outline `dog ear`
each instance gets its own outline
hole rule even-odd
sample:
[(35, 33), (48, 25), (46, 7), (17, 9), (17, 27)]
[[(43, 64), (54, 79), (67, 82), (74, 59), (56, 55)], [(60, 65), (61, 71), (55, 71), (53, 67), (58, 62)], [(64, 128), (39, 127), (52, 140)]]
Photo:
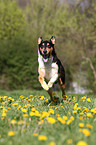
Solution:
[(43, 41), (42, 37), (39, 37), (38, 40), (38, 44), (41, 44), (42, 40)]
[(55, 37), (53, 35), (50, 40), (52, 44), (55, 44)]

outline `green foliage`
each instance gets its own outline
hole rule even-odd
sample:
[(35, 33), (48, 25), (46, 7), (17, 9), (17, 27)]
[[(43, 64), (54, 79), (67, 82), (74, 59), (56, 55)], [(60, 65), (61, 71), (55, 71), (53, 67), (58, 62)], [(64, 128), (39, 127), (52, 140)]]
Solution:
[[(91, 68), (90, 67), (89, 63), (86, 63), (86, 69), (80, 66), (83, 60), (82, 57), (90, 58), (93, 64), (95, 71), (96, 69), (96, 65), (95, 61), (96, 57), (96, 5), (93, 0), (91, 6), (82, 13), (78, 7), (73, 6), (71, 9), (69, 5), (66, 5), (58, 0), (31, 0), (27, 4), (23, 9), (20, 8), (16, 0), (10, 1), (12, 0), (3, 0), (5, 1), (0, 0), (0, 87), (9, 89), (26, 88), (41, 88), (37, 80), (38, 79), (37, 74), (37, 70), (38, 66), (37, 61), (37, 40), (40, 35), (45, 39), (49, 39), (52, 35), (56, 36), (56, 44), (55, 48), (58, 56), (61, 60), (65, 68), (66, 72), (66, 85), (68, 89), (72, 81), (77, 79), (76, 75), (81, 68), (81, 72), (85, 72), (88, 83), (88, 89), (91, 87), (94, 93), (95, 83), (94, 76)], [(83, 76), (78, 78), (82, 81)], [(93, 81), (93, 85), (91, 85), (92, 83)]]
[(24, 22), (25, 24), (23, 13), (22, 15), (22, 10), (20, 9), (15, 1), (5, 0), (4, 1), (0, 1), (0, 39), (11, 39), (18, 34), (19, 31), (20, 36), (24, 31)]

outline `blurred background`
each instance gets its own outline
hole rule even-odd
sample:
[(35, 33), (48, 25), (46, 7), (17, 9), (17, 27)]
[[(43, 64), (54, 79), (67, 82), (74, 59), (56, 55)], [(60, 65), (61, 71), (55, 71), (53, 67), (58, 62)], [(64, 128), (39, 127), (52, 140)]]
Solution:
[[(70, 92), (81, 93), (96, 93), (96, 0), (0, 0), (0, 90), (29, 89), (34, 89), (38, 90), (42, 89), (38, 81), (38, 47), (37, 42), (39, 36), (42, 36), (44, 40), (49, 39), (52, 35), (56, 37), (56, 43), (55, 47), (57, 55), (61, 60), (66, 72), (66, 90)], [(58, 86), (55, 88), (59, 89)]]

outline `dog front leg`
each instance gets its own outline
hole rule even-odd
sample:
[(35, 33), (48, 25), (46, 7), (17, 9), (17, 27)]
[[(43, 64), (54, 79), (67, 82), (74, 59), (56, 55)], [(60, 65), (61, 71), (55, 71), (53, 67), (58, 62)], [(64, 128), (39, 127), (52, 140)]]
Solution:
[(47, 91), (49, 90), (49, 88), (47, 84), (44, 79), (45, 78), (39, 75), (39, 81), (42, 87)]
[(51, 88), (52, 88), (53, 85), (58, 78), (58, 74), (56, 73), (50, 80), (48, 84), (48, 87)]

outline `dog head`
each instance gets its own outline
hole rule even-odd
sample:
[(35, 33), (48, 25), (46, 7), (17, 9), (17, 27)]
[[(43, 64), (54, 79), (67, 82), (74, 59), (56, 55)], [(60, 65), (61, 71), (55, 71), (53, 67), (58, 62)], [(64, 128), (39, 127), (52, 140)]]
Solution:
[(44, 63), (45, 62), (49, 62), (48, 61), (50, 57), (51, 56), (55, 54), (54, 46), (55, 42), (55, 38), (53, 35), (49, 41), (44, 40), (46, 41), (43, 41), (42, 37), (39, 37), (38, 39), (39, 51), (43, 58)]

